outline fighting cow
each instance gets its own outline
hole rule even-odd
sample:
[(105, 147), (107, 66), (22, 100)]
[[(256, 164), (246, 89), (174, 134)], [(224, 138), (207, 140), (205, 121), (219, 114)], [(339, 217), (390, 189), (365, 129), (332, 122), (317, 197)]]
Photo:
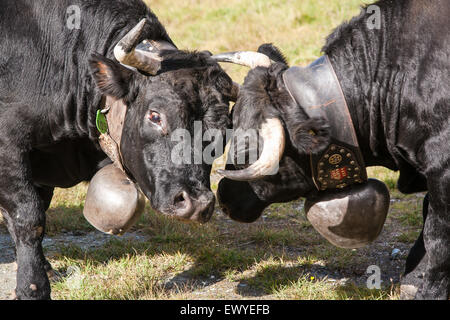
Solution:
[[(419, 287), (415, 299), (448, 299), (450, 286), (450, 41), (450, 3), (445, 0), (422, 1), (418, 0), (380, 1), (374, 4), (379, 10), (379, 28), (373, 26), (373, 13), (363, 8), (360, 15), (341, 25), (329, 36), (323, 49), (324, 56), (303, 70), (289, 68), (285, 59), (278, 49), (270, 45), (262, 45), (255, 56), (245, 53), (220, 55), (222, 61), (235, 62), (254, 67), (246, 78), (233, 111), (233, 130), (261, 129), (264, 148), (279, 146), (273, 150), (261, 151), (265, 157), (252, 164), (228, 165), (219, 186), (218, 197), (223, 210), (233, 219), (243, 222), (254, 222), (270, 203), (291, 201), (300, 197), (313, 198), (325, 193), (328, 172), (334, 174), (333, 178), (341, 182), (338, 186), (342, 192), (350, 192), (362, 179), (357, 174), (353, 185), (346, 185), (349, 166), (339, 171), (321, 171), (321, 165), (338, 164), (346, 155), (353, 157), (352, 152), (336, 150), (334, 159), (325, 154), (325, 162), (312, 165), (314, 156), (326, 152), (334, 138), (332, 132), (344, 131), (343, 124), (352, 123), (364, 166), (380, 166), (399, 171), (398, 189), (404, 193), (428, 192), (423, 204), (424, 227), (407, 258), (404, 279)], [(323, 79), (311, 76), (329, 62), (334, 70), (351, 118), (345, 119), (346, 113), (335, 115), (332, 120), (319, 116), (311, 116), (312, 112), (331, 112), (337, 102), (333, 100), (307, 106), (308, 99), (316, 101), (316, 89), (327, 96), (327, 88), (320, 88)], [(272, 168), (279, 160), (279, 169), (276, 175), (267, 175), (267, 168)], [(239, 150), (233, 149), (229, 156), (236, 159)], [(307, 81), (291, 78), (295, 74), (305, 77)], [(305, 88), (305, 92), (291, 89)]]
[(178, 50), (157, 18), (141, 0), (64, 0), (58, 1), (2, 0), (0, 7), (0, 208), (15, 245), (18, 268), (16, 294), (18, 299), (50, 299), (50, 286), (47, 273), (51, 268), (44, 256), (41, 244), (45, 231), (45, 212), (49, 206), (55, 187), (71, 187), (82, 181), (89, 181), (99, 169), (111, 163), (106, 150), (99, 143), (98, 111), (113, 112), (116, 107), (127, 112), (123, 119), (118, 159), (128, 178), (137, 183), (156, 211), (183, 219), (204, 222), (211, 217), (215, 200), (209, 186), (210, 164), (175, 164), (171, 158), (171, 149), (176, 142), (171, 140), (171, 132), (182, 127), (193, 134), (194, 121), (201, 121), (204, 129), (225, 130), (229, 123), (228, 108), (233, 82), (214, 60), (209, 52), (190, 52)]

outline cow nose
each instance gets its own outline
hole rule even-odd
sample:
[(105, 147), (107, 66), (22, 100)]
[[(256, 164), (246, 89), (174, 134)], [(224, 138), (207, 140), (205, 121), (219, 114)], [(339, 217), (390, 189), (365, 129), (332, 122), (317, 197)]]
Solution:
[(205, 194), (203, 194), (196, 199), (194, 199), (185, 191), (180, 191), (174, 199), (174, 206), (175, 208), (174, 213), (176, 217), (182, 220), (186, 220), (195, 221), (203, 223), (209, 221), (212, 215), (214, 208), (215, 198), (212, 192)]

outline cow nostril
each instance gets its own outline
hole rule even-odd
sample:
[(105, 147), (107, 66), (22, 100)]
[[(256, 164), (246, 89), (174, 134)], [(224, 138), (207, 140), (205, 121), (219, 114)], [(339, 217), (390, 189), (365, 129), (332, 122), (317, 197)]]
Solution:
[(191, 199), (186, 191), (181, 191), (174, 199), (174, 204), (176, 208), (177, 214), (187, 214), (191, 212), (193, 207)]
[(203, 223), (208, 221), (212, 215), (214, 208), (215, 199), (213, 193), (207, 194), (202, 194), (197, 198), (193, 198), (190, 194), (185, 191), (181, 191), (173, 199), (173, 208), (171, 214), (184, 221), (188, 220), (193, 221), (203, 222)]
[(175, 205), (179, 205), (179, 204), (184, 202), (185, 200), (185, 195), (184, 193), (186, 192), (183, 192), (179, 194), (175, 197), (174, 202)]

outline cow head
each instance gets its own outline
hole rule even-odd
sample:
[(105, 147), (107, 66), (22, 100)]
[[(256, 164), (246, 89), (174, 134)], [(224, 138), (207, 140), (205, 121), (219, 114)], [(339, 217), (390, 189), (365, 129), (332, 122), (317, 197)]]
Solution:
[[(235, 133), (241, 130), (245, 131), (251, 129), (259, 130), (261, 140), (263, 140), (263, 150), (259, 159), (251, 165), (227, 165), (227, 170), (221, 172), (224, 177), (219, 183), (218, 196), (222, 209), (233, 219), (244, 222), (251, 222), (257, 219), (269, 204), (277, 202), (286, 202), (312, 195), (316, 190), (312, 181), (309, 162), (309, 154), (322, 151), (329, 144), (329, 128), (327, 122), (322, 119), (309, 119), (307, 116), (291, 97), (284, 85), (282, 74), (288, 67), (286, 60), (278, 49), (271, 45), (262, 45), (258, 50), (258, 54), (249, 58), (250, 53), (239, 53), (219, 55), (218, 60), (243, 64), (254, 68), (249, 72), (239, 92), (237, 102), (233, 110), (233, 129)], [(238, 163), (236, 158), (240, 153), (249, 151), (232, 148), (229, 157), (234, 158), (233, 163)], [(274, 167), (278, 167), (277, 174), (269, 174)], [(246, 63), (242, 60), (251, 61)]]
[[(143, 27), (142, 23), (131, 31), (116, 47), (114, 51), (117, 62), (100, 55), (92, 55), (90, 63), (93, 77), (102, 95), (121, 102), (127, 109), (121, 138), (120, 149), (123, 165), (129, 177), (133, 178), (150, 201), (153, 208), (157, 211), (183, 219), (205, 222), (210, 218), (213, 211), (215, 199), (210, 189), (209, 179), (211, 167), (210, 163), (194, 161), (194, 134), (195, 122), (201, 123), (201, 134), (210, 128), (225, 131), (229, 124), (228, 107), (232, 92), (233, 82), (214, 60), (209, 52), (191, 53), (177, 50), (172, 44), (162, 42), (162, 47), (158, 50), (159, 43), (141, 42), (141, 32)], [(172, 135), (178, 130), (185, 130), (193, 141), (185, 141), (190, 149), (191, 163), (174, 161), (174, 149), (180, 142)], [(143, 48), (136, 47), (136, 42)], [(152, 49), (145, 49), (146, 44)]]

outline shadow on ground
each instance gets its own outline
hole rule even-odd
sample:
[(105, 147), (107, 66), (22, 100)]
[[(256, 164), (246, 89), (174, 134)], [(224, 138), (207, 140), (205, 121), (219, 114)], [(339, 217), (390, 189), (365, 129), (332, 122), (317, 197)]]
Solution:
[[(149, 261), (160, 255), (172, 256), (178, 254), (186, 255), (192, 263), (186, 266), (183, 271), (167, 274), (159, 289), (171, 294), (181, 287), (188, 287), (191, 292), (221, 286), (232, 290), (231, 299), (273, 297), (274, 292), (297, 283), (301, 279), (334, 282), (337, 295), (349, 298), (363, 299), (374, 294), (370, 292), (355, 291), (353, 286), (348, 286), (348, 279), (359, 285), (364, 284), (367, 278), (363, 271), (371, 263), (387, 263), (390, 269), (394, 263), (397, 267), (403, 265), (404, 260), (394, 261), (364, 258), (365, 253), (350, 255), (347, 260), (336, 262), (342, 252), (324, 241), (313, 239), (310, 246), (306, 244), (301, 247), (275, 244), (262, 244), (248, 239), (258, 224), (266, 223), (267, 227), (271, 227), (270, 223), (260, 221), (251, 226), (232, 223), (219, 212), (209, 225), (184, 224), (154, 213), (148, 209), (146, 213), (129, 233), (123, 237), (105, 235), (95, 230), (85, 221), (80, 207), (58, 206), (49, 210), (47, 220), (50, 233), (43, 242), (44, 251), (51, 262), (66, 261), (75, 261), (82, 268), (88, 265), (90, 269), (123, 259), (143, 256)], [(13, 258), (0, 256), (0, 264), (13, 262)], [(67, 275), (67, 263), (57, 270), (61, 275)], [(311, 261), (322, 261), (321, 264), (298, 262), (304, 259)], [(286, 229), (278, 219), (274, 228)], [(133, 292), (133, 296), (138, 297), (145, 292)], [(376, 245), (365, 250), (377, 251)], [(0, 238), (0, 246), (7, 243)], [(1, 237), (10, 237), (2, 234)], [(362, 261), (363, 265), (357, 265)]]

